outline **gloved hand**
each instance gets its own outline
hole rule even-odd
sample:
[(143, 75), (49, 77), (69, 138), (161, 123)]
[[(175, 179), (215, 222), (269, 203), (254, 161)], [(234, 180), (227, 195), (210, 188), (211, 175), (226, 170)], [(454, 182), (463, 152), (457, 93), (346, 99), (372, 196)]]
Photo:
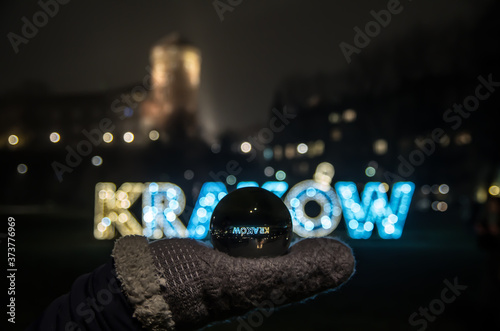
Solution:
[(117, 275), (128, 299), (134, 308), (134, 316), (146, 327), (153, 330), (178, 330), (199, 328), (213, 322), (244, 314), (249, 311), (265, 305), (274, 307), (303, 300), (319, 293), (336, 288), (348, 280), (354, 271), (355, 262), (351, 249), (344, 244), (334, 239), (322, 238), (301, 240), (292, 246), (287, 254), (277, 257), (253, 259), (233, 257), (218, 251), (203, 243), (192, 239), (164, 239), (149, 243), (144, 236), (126, 236), (116, 242), (113, 253)]

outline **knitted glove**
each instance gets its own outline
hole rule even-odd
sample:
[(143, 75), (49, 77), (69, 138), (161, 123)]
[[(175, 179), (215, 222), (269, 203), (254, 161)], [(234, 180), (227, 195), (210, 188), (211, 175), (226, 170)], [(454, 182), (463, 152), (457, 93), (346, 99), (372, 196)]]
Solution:
[(120, 239), (116, 242), (113, 253), (117, 275), (122, 284), (123, 289), (134, 308), (134, 316), (146, 327), (153, 330), (180, 330), (200, 328), (212, 322), (222, 320), (243, 314), (251, 310), (265, 306), (274, 307), (302, 300), (322, 292), (336, 288), (348, 280), (353, 273), (355, 262), (350, 248), (337, 240), (325, 238), (305, 239), (292, 246), (287, 254), (277, 257), (255, 259), (232, 257), (216, 250), (201, 242), (191, 239), (165, 239), (149, 243), (144, 236), (128, 236)]

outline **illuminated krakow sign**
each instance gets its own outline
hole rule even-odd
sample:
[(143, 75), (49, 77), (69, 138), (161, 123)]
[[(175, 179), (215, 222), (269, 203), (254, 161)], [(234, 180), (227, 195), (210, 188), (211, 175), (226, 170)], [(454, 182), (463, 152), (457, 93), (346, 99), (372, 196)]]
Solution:
[[(202, 239), (207, 238), (212, 212), (217, 204), (228, 192), (226, 186), (221, 182), (207, 182), (203, 184), (194, 208), (187, 207), (183, 190), (177, 184), (166, 182), (134, 183), (130, 182), (124, 183), (117, 189), (115, 183), (101, 182), (95, 186), (95, 205), (94, 236), (98, 239), (114, 239), (117, 232), (122, 235), (137, 234), (156, 239), (164, 237), (170, 238), (174, 237)], [(334, 189), (327, 181), (307, 180), (294, 185), (287, 193), (284, 201), (291, 213), (294, 233), (302, 237), (319, 237), (328, 235), (335, 230), (341, 220), (343, 213), (349, 236), (356, 239), (368, 239), (376, 226), (381, 239), (397, 239), (401, 237), (415, 186), (412, 182), (398, 182), (393, 184), (390, 199), (388, 198), (389, 184), (372, 181), (366, 184), (360, 197), (355, 182), (337, 182)], [(268, 181), (261, 186), (282, 198), (288, 190), (288, 184), (283, 181)], [(142, 196), (142, 218), (139, 222), (129, 210), (130, 206)], [(305, 205), (310, 201), (316, 201), (321, 207), (321, 212), (313, 218), (305, 212)], [(255, 182), (239, 182), (237, 188), (259, 185)], [(191, 213), (186, 227), (179, 217), (187, 218), (190, 209)]]

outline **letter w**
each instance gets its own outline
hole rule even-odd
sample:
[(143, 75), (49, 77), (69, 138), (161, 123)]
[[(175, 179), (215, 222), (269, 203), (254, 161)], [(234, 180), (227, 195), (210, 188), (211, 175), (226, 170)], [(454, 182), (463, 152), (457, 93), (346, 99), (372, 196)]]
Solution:
[(340, 200), (349, 236), (355, 239), (364, 239), (369, 238), (375, 225), (377, 226), (379, 236), (383, 239), (397, 239), (401, 237), (404, 225), (410, 205), (415, 186), (412, 182), (398, 182), (393, 185), (390, 203), (388, 200), (386, 186), (379, 182), (370, 182), (366, 184), (363, 192), (361, 202), (355, 183), (351, 182), (337, 182), (335, 186)]

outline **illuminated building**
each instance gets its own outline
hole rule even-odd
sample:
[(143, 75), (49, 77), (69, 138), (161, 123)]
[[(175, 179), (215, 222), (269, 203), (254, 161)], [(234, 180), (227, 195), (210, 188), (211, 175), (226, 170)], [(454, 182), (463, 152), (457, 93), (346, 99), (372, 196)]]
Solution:
[[(171, 140), (175, 140), (195, 136), (197, 127), (197, 105), (201, 58), (200, 51), (180, 36), (174, 33), (160, 40), (152, 47), (150, 57), (151, 67), (151, 90), (146, 99), (140, 106), (140, 124), (142, 130), (148, 132), (155, 130), (159, 132), (159, 138), (164, 136)], [(154, 134), (153, 140), (159, 139)]]

